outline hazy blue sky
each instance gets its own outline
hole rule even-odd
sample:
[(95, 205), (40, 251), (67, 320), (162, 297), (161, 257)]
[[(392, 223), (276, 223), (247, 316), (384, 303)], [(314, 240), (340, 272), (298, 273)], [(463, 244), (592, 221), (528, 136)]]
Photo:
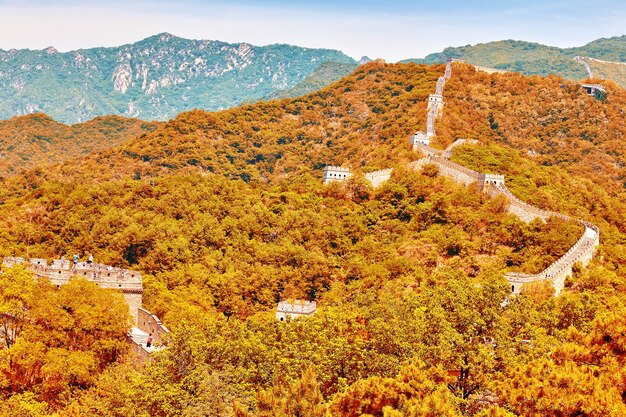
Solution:
[(99, 46), (113, 46), (133, 42), (160, 32), (168, 32), (181, 37), (251, 43), (257, 45), (288, 43), (303, 46), (339, 49), (356, 58), (365, 55), (394, 61), (440, 51), (447, 46), (459, 46), (504, 39), (528, 40), (561, 47), (578, 46), (598, 38), (626, 35), (626, 0), (603, 1), (555, 0), (495, 1), (432, 0), (428, 1), (373, 0), (265, 0), (177, 0), (0, 0), (0, 49), (21, 48), (41, 49), (51, 45), (62, 51)]

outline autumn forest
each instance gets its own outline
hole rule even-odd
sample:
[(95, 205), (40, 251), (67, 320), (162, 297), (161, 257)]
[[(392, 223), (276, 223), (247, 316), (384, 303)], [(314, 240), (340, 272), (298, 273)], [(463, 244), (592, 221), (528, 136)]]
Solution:
[[(422, 157), (409, 147), (410, 135), (425, 128), (426, 102), (445, 66), (370, 62), (322, 90), (297, 98), (259, 102), (217, 112), (189, 111), (163, 124), (109, 116), (69, 127), (40, 114), (0, 122), (0, 166), (0, 255), (51, 259), (75, 253), (106, 264), (143, 271), (143, 304), (172, 331), (168, 345), (144, 362), (135, 357), (126, 339), (130, 321), (122, 295), (78, 278), (59, 289), (20, 267), (3, 268), (0, 280), (0, 416), (60, 416), (411, 417), (626, 416), (626, 90), (609, 81), (598, 80), (608, 91), (603, 101), (587, 95), (578, 83), (560, 78), (486, 73), (459, 62), (445, 87), (445, 105), (432, 146), (441, 150), (459, 138), (478, 140), (455, 148), (450, 159), (476, 171), (505, 174), (507, 186), (517, 197), (537, 207), (593, 222), (601, 229), (601, 244), (590, 266), (576, 265), (558, 298), (549, 282), (527, 284), (512, 298), (505, 272), (538, 273), (564, 254), (583, 233), (579, 223), (553, 218), (526, 223), (507, 211), (507, 198), (480, 193), (475, 184), (465, 187), (440, 174), (434, 164), (412, 171), (408, 164)], [(316, 300), (318, 308), (314, 316), (281, 322), (275, 319), (276, 304), (283, 299)], [(345, 182), (321, 183), (325, 165), (348, 166), (355, 175)], [(391, 179), (375, 189), (365, 180), (364, 173), (394, 167)]]

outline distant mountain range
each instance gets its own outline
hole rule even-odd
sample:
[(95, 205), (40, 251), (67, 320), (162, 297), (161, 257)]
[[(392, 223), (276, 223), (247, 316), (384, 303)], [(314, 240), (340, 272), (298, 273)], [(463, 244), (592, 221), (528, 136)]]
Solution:
[(272, 45), (259, 47), (244, 43), (232, 44), (208, 40), (189, 40), (162, 33), (133, 44), (109, 48), (96, 48), (60, 53), (52, 47), (42, 50), (0, 50), (0, 119), (42, 111), (63, 123), (77, 123), (102, 115), (112, 114), (151, 120), (163, 120), (171, 118), (182, 111), (195, 108), (210, 110), (229, 108), (246, 101), (257, 100), (270, 95), (278, 90), (290, 89), (304, 80), (325, 62), (356, 65), (356, 61), (339, 51), (323, 49), (312, 49), (286, 45)]
[[(44, 50), (0, 50), (0, 120), (42, 111), (62, 123), (79, 123), (102, 115), (118, 115), (146, 120), (167, 120), (181, 112), (195, 108), (212, 111), (261, 100), (296, 97), (321, 89), (345, 76), (370, 59), (365, 56), (358, 62), (338, 50), (305, 48), (288, 45), (255, 46), (245, 43), (232, 44), (208, 40), (190, 40), (163, 33), (132, 44), (109, 48), (96, 48), (60, 53), (51, 47)], [(569, 79), (581, 79), (589, 77), (588, 67), (594, 77), (609, 78), (626, 87), (626, 36), (599, 39), (581, 47), (563, 49), (529, 42), (507, 40), (452, 48), (422, 58), (403, 61), (429, 64), (445, 62), (449, 58), (463, 59), (473, 64), (528, 74), (558, 74)]]
[[(491, 67), (508, 71), (520, 72), (529, 75), (540, 75), (557, 74), (569, 79), (581, 79), (590, 77), (584, 65), (573, 59), (578, 56), (592, 58), (607, 61), (626, 62), (626, 35), (624, 36), (599, 39), (580, 47), (566, 48), (559, 48), (530, 42), (507, 40), (467, 46), (446, 48), (442, 52), (431, 54), (421, 59), (410, 59), (402, 61), (428, 64), (445, 62), (448, 58), (463, 59), (475, 65)], [(613, 80), (626, 87), (626, 79), (619, 76)], [(599, 71), (598, 76), (602, 75)]]

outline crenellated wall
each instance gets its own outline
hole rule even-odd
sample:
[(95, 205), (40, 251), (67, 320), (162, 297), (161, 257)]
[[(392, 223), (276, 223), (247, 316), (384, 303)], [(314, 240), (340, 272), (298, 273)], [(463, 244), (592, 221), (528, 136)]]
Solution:
[(443, 88), (445, 84), (446, 78), (442, 76), (440, 78), (439, 76), (436, 86), (436, 91), (435, 89), (436, 94), (441, 96), (443, 93)]
[[(480, 189), (492, 195), (504, 195), (509, 202), (507, 210), (526, 222), (539, 218), (545, 221), (550, 217), (558, 217), (564, 220), (572, 220), (565, 215), (540, 209), (529, 204), (518, 198), (509, 191), (505, 184), (503, 175), (476, 172), (448, 160), (452, 153), (453, 148), (467, 142), (476, 143), (476, 141), (467, 141), (463, 139), (458, 139), (444, 151), (439, 151), (425, 144), (412, 144), (413, 150), (423, 152), (426, 157), (412, 163), (411, 168), (417, 169), (429, 163), (435, 164), (439, 169), (441, 175), (446, 175), (458, 183), (466, 185), (476, 182)], [(585, 267), (592, 259), (599, 242), (599, 230), (597, 226), (581, 220), (577, 220), (585, 227), (583, 235), (564, 255), (539, 274), (532, 275), (516, 273), (508, 273), (504, 275), (511, 285), (512, 293), (518, 293), (524, 283), (542, 280), (548, 280), (554, 287), (557, 296), (563, 288), (566, 277), (572, 274), (573, 265), (579, 261)], [(442, 97), (445, 80), (451, 78), (453, 59), (449, 59), (446, 65), (446, 69), (443, 81), (437, 83), (436, 94)], [(429, 101), (430, 109), (427, 119), (427, 130), (431, 123), (431, 134), (435, 133), (434, 124), (435, 116), (433, 112), (434, 108)], [(478, 66), (473, 66), (478, 70), (490, 73), (501, 73), (505, 71)], [(443, 97), (441, 101), (443, 107)]]
[(49, 265), (47, 259), (32, 258), (27, 261), (20, 257), (5, 257), (2, 264), (6, 267), (13, 267), (20, 264), (34, 273), (37, 278), (45, 278), (58, 287), (67, 284), (72, 277), (79, 276), (95, 283), (102, 288), (122, 291), (132, 317), (134, 327), (128, 335), (141, 359), (147, 357), (153, 350), (146, 347), (147, 335), (152, 332), (154, 340), (162, 345), (167, 341), (165, 336), (170, 332), (156, 316), (142, 308), (143, 285), (141, 272), (94, 263), (78, 262), (75, 267), (69, 260), (53, 260)]
[(452, 150), (456, 147), (465, 144), (474, 144), (474, 145), (478, 143), (478, 141), (474, 139), (466, 139), (458, 138), (443, 151), (439, 151), (445, 158), (449, 158), (452, 154)]
[(137, 326), (138, 328), (152, 336), (154, 341), (158, 344), (162, 344), (167, 342), (169, 337), (170, 331), (165, 327), (157, 316), (142, 308), (138, 308), (138, 322)]
[(499, 69), (492, 68), (478, 65), (473, 65), (472, 63), (473, 66), (476, 70), (484, 72), (488, 74), (502, 74), (507, 73), (507, 71)]
[(143, 285), (141, 272), (119, 268), (101, 264), (81, 262), (77, 263), (76, 267), (69, 261), (53, 260), (49, 265), (47, 259), (32, 258), (27, 262), (23, 257), (4, 257), (3, 266), (11, 267), (21, 265), (34, 272), (37, 277), (49, 279), (52, 284), (58, 286), (66, 284), (73, 276), (79, 276), (95, 283), (102, 288), (119, 290), (123, 292), (126, 301), (129, 306), (129, 310), (135, 324), (137, 320), (137, 310), (142, 304)]
[(567, 276), (571, 276), (573, 272), (573, 266), (578, 262), (584, 267), (588, 265), (591, 261), (599, 244), (599, 229), (595, 225), (583, 221), (579, 221), (585, 228), (584, 232), (580, 239), (560, 258), (543, 271), (538, 274), (506, 273), (505, 277), (511, 285), (511, 289), (513, 293), (519, 293), (523, 284), (537, 281), (546, 280), (552, 283), (555, 290), (555, 295), (558, 295), (564, 287), (565, 280)]
[(456, 182), (467, 186), (473, 183), (479, 182), (481, 178), (481, 174), (478, 172), (470, 169), (441, 157), (430, 155), (425, 158), (427, 163), (434, 163), (439, 169), (440, 174), (450, 177), (452, 179)]
[[(409, 168), (417, 170), (431, 163), (438, 167), (440, 175), (449, 177), (458, 184), (468, 185), (476, 183), (479, 189), (492, 195), (504, 195), (508, 202), (507, 210), (526, 222), (539, 218), (545, 221), (550, 217), (558, 217), (564, 220), (573, 220), (569, 217), (559, 213), (547, 211), (533, 206), (521, 200), (511, 193), (506, 186), (504, 175), (489, 173), (480, 173), (449, 160), (453, 148), (464, 143), (478, 143), (474, 140), (458, 139), (444, 151), (429, 147), (430, 140), (435, 134), (435, 120), (443, 105), (443, 99), (442, 95), (445, 82), (452, 75), (452, 63), (457, 61), (450, 58), (447, 63), (444, 77), (440, 77), (437, 83), (436, 94), (429, 97), (429, 108), (427, 116), (427, 133), (419, 132), (412, 136), (410, 141), (413, 151), (418, 151), (427, 156), (409, 164)], [(519, 292), (523, 284), (547, 279), (553, 286), (557, 296), (563, 288), (566, 277), (572, 274), (572, 267), (579, 261), (584, 267), (592, 260), (600, 239), (598, 226), (581, 220), (577, 221), (584, 226), (584, 233), (574, 245), (561, 257), (539, 274), (506, 273), (505, 277), (511, 286), (511, 292), (515, 294)], [(367, 174), (366, 178), (376, 187), (389, 179), (392, 171), (388, 169)], [(481, 67), (476, 68), (480, 70), (486, 70)]]

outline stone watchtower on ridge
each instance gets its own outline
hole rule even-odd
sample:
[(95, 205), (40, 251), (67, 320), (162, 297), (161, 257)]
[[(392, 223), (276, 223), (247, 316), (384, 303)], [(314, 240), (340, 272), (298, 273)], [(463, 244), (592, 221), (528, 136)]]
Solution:
[(349, 169), (337, 166), (327, 166), (324, 168), (323, 183), (326, 184), (335, 181), (341, 182), (346, 180), (352, 176), (352, 174)]
[(430, 137), (427, 136), (424, 132), (420, 131), (418, 132), (417, 132), (411, 137), (410, 142), (413, 151), (416, 151), (419, 145), (424, 145), (429, 146), (430, 142)]
[(493, 187), (504, 186), (505, 182), (504, 175), (498, 174), (490, 174), (485, 173), (481, 174), (480, 173), (479, 184), (482, 190), (485, 190), (486, 187)]
[(436, 109), (433, 111), (435, 112), (437, 117), (440, 117), (442, 113), (444, 103), (443, 96), (440, 94), (430, 94), (427, 109), (429, 112), (432, 108)]

